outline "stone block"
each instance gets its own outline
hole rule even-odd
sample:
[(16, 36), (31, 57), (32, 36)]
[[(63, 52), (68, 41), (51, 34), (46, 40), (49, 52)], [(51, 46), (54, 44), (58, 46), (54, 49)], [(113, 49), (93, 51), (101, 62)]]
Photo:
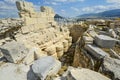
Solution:
[(116, 40), (108, 36), (103, 35), (99, 35), (95, 37), (95, 43), (99, 46), (103, 48), (113, 48), (115, 46), (116, 42)]
[(56, 53), (56, 48), (53, 44), (53, 46), (51, 46), (44, 50), (46, 51), (48, 55), (52, 55)]
[(72, 37), (69, 36), (69, 37), (65, 39), (68, 40), (68, 46), (70, 47), (72, 44)]
[(30, 69), (30, 67), (23, 64), (14, 64), (10, 63), (6, 63), (0, 66), (0, 80), (37, 80), (37, 79), (34, 75), (34, 74)]
[(51, 56), (45, 56), (47, 57), (43, 57), (38, 60), (36, 60), (32, 66), (32, 71), (33, 69), (34, 74), (42, 80), (43, 80), (47, 77), (46, 76), (54, 74), (58, 72), (58, 71), (61, 67), (61, 63), (60, 62), (55, 60), (56, 59)]
[(98, 35), (94, 30), (90, 30), (89, 32), (88, 30), (89, 35), (94, 38), (94, 37)]
[(65, 40), (63, 41), (64, 51), (65, 52), (67, 52), (68, 48), (68, 42), (69, 41)]
[(110, 79), (97, 72), (87, 69), (83, 68), (79, 69), (80, 68), (75, 68), (70, 70), (69, 71), (67, 76), (67, 80), (110, 80)]
[(56, 49), (57, 57), (60, 58), (64, 53), (63, 49), (64, 49), (62, 44), (58, 44), (57, 46), (56, 44)]
[(8, 43), (7, 43), (1, 47), (1, 50), (4, 56), (8, 61), (13, 63), (17, 63), (23, 59), (24, 57), (25, 59), (25, 57), (28, 53), (29, 50), (24, 46), (24, 44), (17, 42), (13, 41)]
[(111, 76), (112, 80), (120, 80), (120, 60), (118, 59), (111, 58), (109, 57), (105, 57), (103, 61), (103, 64), (101, 66), (102, 72), (110, 76)]
[(117, 35), (113, 29), (110, 29), (109, 31), (109, 35), (114, 38), (117, 38)]
[(56, 60), (55, 64), (51, 70), (49, 71), (48, 75), (56, 75), (61, 68), (61, 62), (57, 60)]
[(23, 62), (24, 63), (27, 65), (32, 63), (35, 59), (35, 54), (36, 48), (33, 48), (29, 50), (29, 52), (25, 58)]
[(89, 52), (91, 52), (89, 53), (97, 59), (100, 59), (106, 57), (104, 56), (109, 56), (109, 54), (105, 52), (101, 49), (98, 47), (97, 46), (88, 44), (89, 45), (85, 45), (85, 49)]
[(83, 40), (84, 40), (86, 44), (93, 44), (93, 38), (91, 37), (83, 36)]
[(21, 11), (34, 12), (33, 5), (32, 3), (28, 2), (20, 1), (16, 1), (16, 5), (18, 10)]

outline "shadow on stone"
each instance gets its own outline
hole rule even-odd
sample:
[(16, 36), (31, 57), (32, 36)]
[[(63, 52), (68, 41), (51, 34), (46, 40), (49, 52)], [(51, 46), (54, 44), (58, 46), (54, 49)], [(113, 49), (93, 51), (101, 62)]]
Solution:
[(32, 68), (32, 66), (30, 66), (30, 69), (27, 74), (27, 80), (41, 80), (39, 79), (38, 78), (38, 77), (34, 75)]

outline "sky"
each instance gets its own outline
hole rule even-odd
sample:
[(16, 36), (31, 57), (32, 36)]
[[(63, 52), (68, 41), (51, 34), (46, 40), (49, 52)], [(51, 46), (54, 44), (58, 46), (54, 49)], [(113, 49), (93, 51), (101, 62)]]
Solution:
[[(65, 17), (73, 17), (83, 14), (92, 13), (96, 13), (108, 10), (116, 9), (120, 9), (120, 0), (26, 0), (24, 1), (31, 2), (34, 4), (34, 7), (36, 11), (40, 11), (40, 6), (48, 6), (52, 7), (55, 11), (55, 13)], [(0, 18), (4, 18), (13, 17), (13, 18), (18, 17), (18, 11), (15, 4), (16, 1), (20, 1), (18, 0), (0, 0)]]

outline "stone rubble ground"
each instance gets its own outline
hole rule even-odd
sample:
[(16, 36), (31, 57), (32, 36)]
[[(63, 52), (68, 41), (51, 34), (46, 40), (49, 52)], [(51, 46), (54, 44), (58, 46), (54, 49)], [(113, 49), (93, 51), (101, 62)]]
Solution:
[(110, 30), (104, 31), (100, 30), (96, 33), (97, 26), (93, 25), (87, 25), (84, 23), (77, 23), (64, 26), (59, 26), (57, 22), (54, 19), (55, 14), (53, 9), (49, 7), (43, 6), (41, 6), (40, 11), (42, 12), (35, 12), (34, 8), (32, 3), (23, 1), (17, 1), (16, 4), (20, 18), (16, 19), (4, 19), (0, 20), (0, 48), (1, 52), (0, 53), (0, 80), (120, 80), (120, 47), (120, 28), (118, 28), (118, 27), (114, 29), (110, 28), (106, 28)]

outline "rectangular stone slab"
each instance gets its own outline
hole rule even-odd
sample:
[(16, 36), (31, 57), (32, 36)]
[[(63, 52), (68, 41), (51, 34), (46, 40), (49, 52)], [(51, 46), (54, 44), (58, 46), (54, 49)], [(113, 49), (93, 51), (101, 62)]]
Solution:
[(42, 80), (44, 80), (45, 79), (47, 75), (51, 75), (58, 72), (58, 71), (61, 67), (61, 63), (60, 62), (58, 63), (55, 59), (54, 57), (50, 56), (45, 56), (47, 57), (43, 57), (35, 61), (33, 65), (32, 64), (32, 69), (35, 75), (41, 79)]
[(104, 56), (109, 56), (109, 54), (105, 52), (101, 49), (98, 47), (94, 45), (86, 45), (85, 48), (89, 53), (90, 51), (90, 55), (91, 53), (95, 58), (100, 59), (106, 57)]
[(115, 46), (116, 40), (108, 36), (103, 35), (99, 35), (95, 37), (95, 43), (99, 46), (103, 48), (113, 48)]

